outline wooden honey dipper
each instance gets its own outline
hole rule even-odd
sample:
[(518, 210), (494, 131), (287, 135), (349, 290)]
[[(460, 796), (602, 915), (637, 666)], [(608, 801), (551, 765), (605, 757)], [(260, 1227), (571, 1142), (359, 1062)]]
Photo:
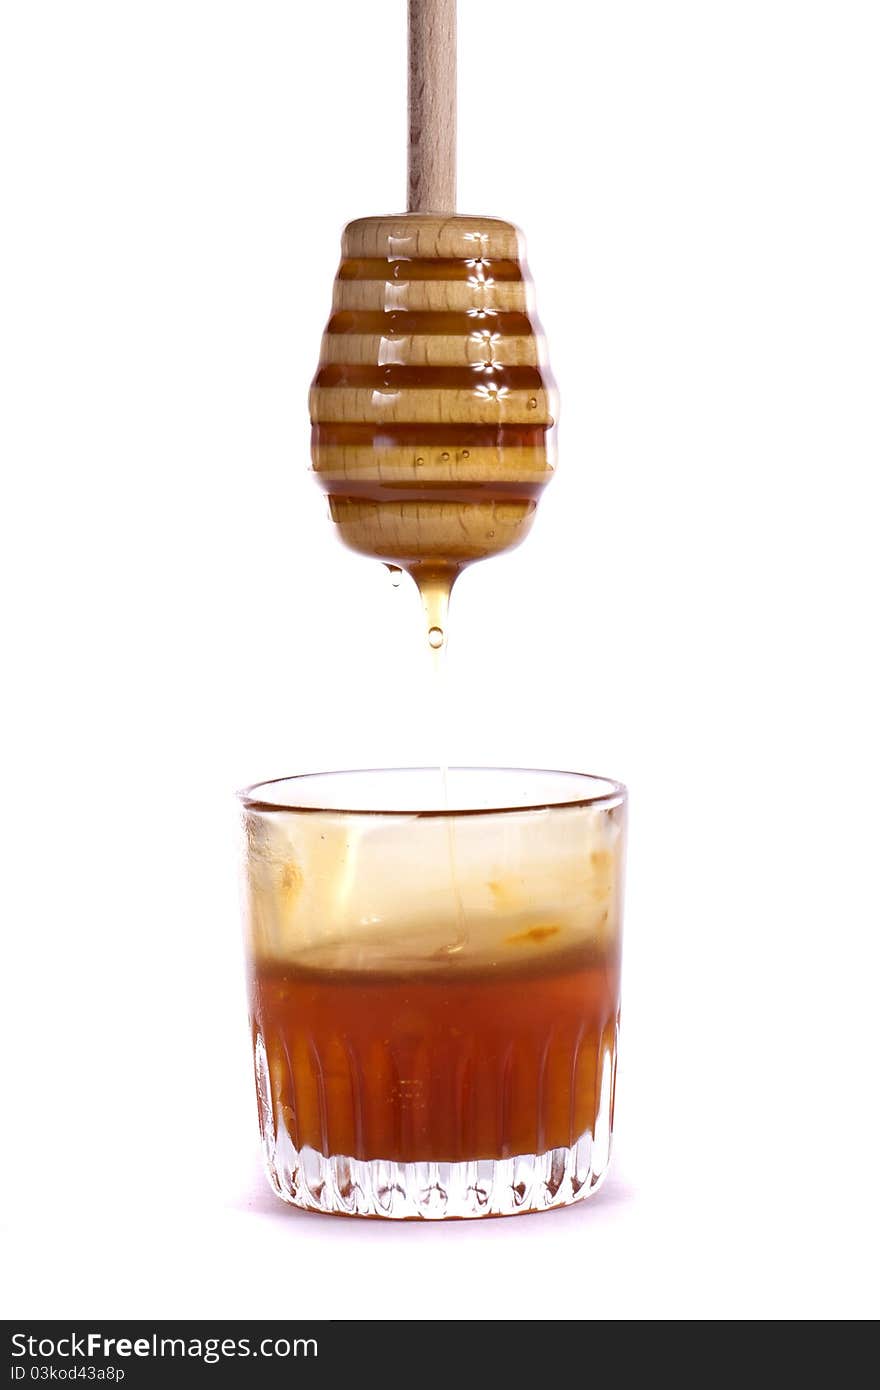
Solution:
[(464, 566), (514, 547), (529, 533), (540, 494), (553, 473), (556, 397), (519, 230), (507, 221), (455, 213), (456, 72), (455, 0), (409, 0), (409, 138), (407, 214), (357, 219), (345, 228), (332, 306), (310, 395), (313, 472), (329, 499), (330, 516), (347, 547), (410, 573), (422, 593), (432, 647), (443, 644), (448, 595)]

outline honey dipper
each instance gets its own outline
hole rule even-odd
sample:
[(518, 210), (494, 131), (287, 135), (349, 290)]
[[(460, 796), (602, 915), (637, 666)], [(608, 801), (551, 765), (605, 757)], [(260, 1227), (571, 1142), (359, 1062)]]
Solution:
[(329, 499), (330, 516), (347, 547), (411, 574), (421, 591), (433, 646), (443, 645), (447, 597), (464, 566), (514, 547), (529, 533), (540, 494), (553, 473), (553, 438), (557, 406), (520, 232), (509, 221), (455, 212), (456, 77), (455, 0), (409, 0), (409, 92), (408, 201), (406, 214), (356, 219), (345, 227), (331, 310), (310, 395), (313, 473)]

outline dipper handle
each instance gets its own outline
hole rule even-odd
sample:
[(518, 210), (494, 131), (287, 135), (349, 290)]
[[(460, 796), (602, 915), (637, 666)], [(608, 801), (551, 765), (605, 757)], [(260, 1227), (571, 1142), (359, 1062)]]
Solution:
[(456, 0), (408, 0), (408, 211), (453, 214), (456, 206)]

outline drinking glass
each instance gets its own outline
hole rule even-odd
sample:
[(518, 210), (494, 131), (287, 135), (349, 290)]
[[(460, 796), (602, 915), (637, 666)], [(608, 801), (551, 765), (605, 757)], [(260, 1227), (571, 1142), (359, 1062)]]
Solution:
[(537, 1211), (578, 1201), (594, 1191), (608, 1169), (612, 1131), (618, 1030), (626, 790), (614, 781), (578, 773), (532, 770), (456, 768), (342, 772), (297, 776), (254, 786), (241, 794), (246, 836), (246, 947), (259, 1119), (268, 1178), (279, 1198), (314, 1211), (389, 1218), (477, 1217)]

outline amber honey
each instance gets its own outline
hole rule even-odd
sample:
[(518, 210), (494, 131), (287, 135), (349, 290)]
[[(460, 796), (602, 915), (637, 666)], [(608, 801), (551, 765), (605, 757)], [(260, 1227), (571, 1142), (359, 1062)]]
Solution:
[(453, 1162), (503, 1158), (572, 1147), (581, 1135), (594, 1132), (601, 1105), (612, 1104), (620, 970), (616, 950), (601, 958), (583, 948), (500, 968), (460, 969), (452, 962), (410, 974), (312, 970), (275, 964), (257, 966), (253, 978), (252, 1022), (266, 1049), (276, 1129), (283, 1129), (297, 1150), (309, 1147), (328, 1157), (340, 1154), (362, 1160), (389, 1159), (399, 1162)]

